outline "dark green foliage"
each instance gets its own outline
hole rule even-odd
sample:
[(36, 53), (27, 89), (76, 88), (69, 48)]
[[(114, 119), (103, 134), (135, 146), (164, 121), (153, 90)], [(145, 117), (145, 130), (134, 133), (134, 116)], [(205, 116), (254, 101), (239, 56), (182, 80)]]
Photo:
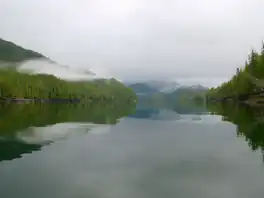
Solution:
[(250, 147), (254, 150), (260, 149), (264, 149), (264, 132), (263, 134), (264, 124), (263, 107), (261, 108), (253, 108), (245, 105), (241, 105), (230, 103), (226, 103), (224, 104), (220, 103), (216, 103), (214, 104), (210, 104), (208, 105), (208, 109), (215, 114), (221, 115), (223, 120), (231, 122), (237, 125), (237, 135), (240, 136), (244, 136)]
[(133, 91), (125, 86), (121, 83), (114, 79), (100, 79), (93, 81), (71, 82), (61, 80), (51, 75), (37, 74), (39, 75), (32, 75), (18, 72), (12, 69), (2, 69), (0, 72), (0, 97), (5, 98), (5, 97), (24, 98), (34, 98), (43, 99), (58, 98), (73, 99), (77, 98), (84, 102), (135, 102), (136, 96)]
[(47, 58), (42, 55), (33, 51), (25, 49), (10, 42), (0, 39), (0, 61), (8, 63), (7, 69), (0, 69), (0, 98), (26, 98), (49, 99), (59, 98), (70, 99), (79, 99), (83, 102), (135, 102), (136, 96), (131, 89), (128, 88), (121, 83), (114, 79), (99, 79), (94, 81), (70, 82), (59, 79), (52, 75), (41, 74), (33, 75), (17, 72), (16, 69), (15, 62), (20, 62), (28, 59), (41, 58)]
[(34, 51), (25, 49), (11, 42), (6, 41), (0, 38), (0, 61), (9, 62), (19, 62), (30, 59), (41, 58), (47, 58), (42, 55), (42, 54), (35, 52)]
[(218, 98), (227, 96), (231, 96), (248, 93), (260, 89), (248, 78), (248, 74), (249, 74), (259, 79), (263, 79), (264, 77), (264, 45), (260, 53), (255, 52), (257, 51), (252, 50), (251, 54), (250, 54), (248, 59), (245, 63), (244, 67), (239, 69), (239, 70), (236, 75), (235, 75), (227, 82), (226, 82), (215, 88), (210, 89), (207, 94), (209, 98)]
[[(76, 124), (81, 123), (112, 124), (118, 123), (120, 118), (129, 115), (135, 111), (135, 105), (121, 104), (113, 104), (109, 105), (105, 104), (66, 104), (41, 104), (43, 103), (35, 104), (4, 104), (0, 104), (0, 162), (4, 160), (10, 160), (21, 157), (25, 153), (30, 153), (41, 149), (42, 146), (52, 143), (53, 140), (46, 142), (32, 143), (21, 140), (19, 134), (27, 134), (31, 129), (31, 127), (43, 127), (59, 123), (64, 123), (66, 122), (71, 123), (76, 122)], [(89, 126), (85, 128), (85, 132), (89, 132), (90, 127)]]
[(8, 104), (2, 103), (0, 106), (0, 135), (4, 135), (11, 136), (19, 130), (26, 129), (31, 126), (42, 127), (48, 125), (59, 123), (70, 122), (89, 122), (97, 124), (116, 124), (118, 121), (118, 119), (131, 113), (135, 108), (135, 104), (127, 105), (129, 104), (106, 104), (102, 103), (88, 104), (89, 103), (83, 104), (31, 104), (13, 104), (15, 103)]

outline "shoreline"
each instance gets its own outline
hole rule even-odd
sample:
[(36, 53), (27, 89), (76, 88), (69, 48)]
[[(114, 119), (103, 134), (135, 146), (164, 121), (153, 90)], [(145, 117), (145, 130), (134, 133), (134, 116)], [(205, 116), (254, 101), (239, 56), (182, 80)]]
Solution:
[(3, 102), (10, 102), (21, 103), (32, 102), (49, 103), (59, 103), (57, 102), (62, 103), (79, 103), (82, 101), (79, 99), (74, 99), (58, 98), (47, 99), (31, 98), (0, 98), (0, 101)]

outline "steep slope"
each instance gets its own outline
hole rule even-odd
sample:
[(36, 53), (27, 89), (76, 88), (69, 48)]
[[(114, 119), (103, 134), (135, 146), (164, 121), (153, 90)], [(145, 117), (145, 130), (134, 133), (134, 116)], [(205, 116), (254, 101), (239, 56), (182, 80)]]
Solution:
[(66, 65), (62, 65), (52, 61), (50, 61), (46, 59), (39, 59), (35, 60), (32, 60), (24, 61), (16, 65), (17, 70), (20, 72), (31, 74), (42, 74), (53, 75), (57, 77), (58, 78), (63, 79), (69, 81), (94, 80), (92, 79), (98, 78), (98, 75), (92, 72), (87, 69), (85, 70), (80, 68), (72, 67)]
[(26, 49), (13, 43), (9, 41), (6, 41), (0, 38), (0, 61), (3, 62), (19, 62), (24, 61), (29, 59), (42, 58), (46, 58), (46, 57), (39, 53), (35, 52), (31, 50)]
[(86, 69), (83, 69), (61, 65), (47, 58), (41, 54), (33, 51), (25, 49), (11, 42), (5, 41), (1, 38), (0, 43), (0, 68), (1, 66), (0, 75), (0, 98), (5, 99), (13, 97), (18, 98), (36, 98), (40, 99), (57, 98), (64, 98), (68, 99), (75, 98), (80, 98), (87, 102), (88, 101), (94, 102), (99, 101), (106, 102), (126, 102), (131, 101), (135, 104), (136, 96), (133, 91), (115, 79), (103, 79)]
[(4, 40), (0, 38), (0, 68), (13, 68), (17, 69), (17, 71), (25, 73), (34, 74), (44, 74), (53, 75), (58, 78), (63, 79), (68, 81), (91, 80), (99, 78), (110, 78), (109, 76), (103, 75), (99, 72), (94, 73), (90, 69), (73, 66), (64, 65), (51, 60), (43, 55), (37, 52), (30, 50), (24, 48), (11, 42)]

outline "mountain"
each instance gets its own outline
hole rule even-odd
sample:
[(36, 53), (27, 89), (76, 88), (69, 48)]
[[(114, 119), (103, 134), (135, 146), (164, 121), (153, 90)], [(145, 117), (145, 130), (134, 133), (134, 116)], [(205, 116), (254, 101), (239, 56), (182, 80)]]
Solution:
[(181, 87), (172, 92), (168, 93), (158, 92), (150, 94), (143, 95), (139, 97), (139, 102), (143, 102), (144, 104), (148, 104), (152, 103), (162, 105), (170, 106), (170, 104), (181, 103), (183, 102), (184, 103), (194, 99), (197, 96), (203, 96), (208, 89), (204, 87), (200, 86), (189, 86), (191, 87), (184, 86), (186, 87)]
[(91, 80), (104, 78), (106, 77), (93, 72), (86, 68), (71, 67), (67, 65), (63, 65), (56, 62), (39, 53), (22, 47), (12, 42), (4, 40), (0, 38), (0, 68), (11, 68), (23, 73), (34, 74), (46, 74), (55, 76), (55, 77), (69, 81), (78, 81)]
[(182, 103), (188, 103), (188, 101), (191, 101), (197, 97), (197, 96), (202, 98), (203, 101), (203, 95), (205, 95), (205, 93), (209, 89), (201, 86), (191, 86), (187, 87), (187, 86), (185, 87), (181, 87), (174, 91), (174, 92), (166, 94), (165, 97), (166, 99), (169, 103), (172, 102), (178, 101)]
[(180, 87), (181, 85), (179, 83), (172, 81), (150, 81), (145, 83), (147, 84), (147, 85), (155, 89), (159, 90), (159, 92), (169, 93), (174, 91)]
[(133, 83), (135, 84), (131, 84), (127, 86), (132, 89), (137, 95), (140, 95), (151, 94), (159, 92), (159, 90), (154, 88), (155, 87), (151, 87), (150, 85), (143, 83)]
[(140, 82), (130, 83), (126, 83), (128, 87), (129, 87), (135, 91), (138, 95), (143, 95), (156, 93), (160, 92), (165, 93), (169, 93), (174, 91), (181, 86), (177, 82), (165, 81), (147, 81), (145, 82)]
[(9, 41), (6, 41), (0, 38), (0, 61), (3, 62), (19, 62), (24, 61), (29, 59), (42, 58), (46, 58), (45, 56), (41, 54), (31, 50), (26, 49), (13, 43)]
[(126, 102), (127, 105), (130, 102), (135, 104), (137, 97), (133, 91), (117, 80), (113, 78), (104, 78), (104, 76), (99, 76), (89, 70), (81, 68), (66, 66), (68, 65), (61, 65), (39, 53), (21, 47), (11, 42), (0, 39), (0, 90), (1, 88), (0, 98), (3, 99), (14, 97), (19, 98), (36, 98), (45, 100), (50, 98), (57, 99), (65, 98), (66, 99), (78, 98), (83, 101), (92, 103), (97, 101), (108, 103)]
[(150, 108), (156, 108), (169, 109), (181, 114), (195, 113), (199, 113), (206, 112), (206, 109), (204, 105), (204, 100), (203, 96), (208, 89), (208, 88), (204, 87), (200, 85), (195, 85), (191, 86), (181, 86), (179, 87), (174, 91), (167, 93), (161, 92), (151, 93), (153, 94), (138, 95), (138, 106), (142, 106)]
[(31, 74), (44, 74), (53, 75), (57, 77), (58, 78), (63, 79), (69, 81), (74, 81), (91, 80), (96, 79), (102, 77), (99, 76), (87, 69), (85, 70), (81, 68), (72, 67), (65, 65), (60, 64), (46, 59), (40, 58), (42, 59), (37, 59), (24, 61), (19, 63), (16, 67), (19, 72), (21, 72)]
[(171, 81), (146, 81), (146, 82), (126, 83), (126, 85), (139, 95), (151, 95), (155, 93), (171, 94), (180, 92), (183, 90), (185, 90), (189, 92), (201, 92), (208, 89), (208, 88), (198, 84), (196, 85), (187, 86), (179, 84), (179, 83)]
[(14, 68), (20, 72), (32, 74), (46, 74), (55, 76), (61, 79), (74, 81), (85, 80), (92, 80), (96, 78), (103, 78), (86, 69), (80, 68), (72, 67), (65, 65), (60, 64), (50, 59), (39, 53), (22, 47), (12, 42), (4, 40), (0, 38), (0, 68)]

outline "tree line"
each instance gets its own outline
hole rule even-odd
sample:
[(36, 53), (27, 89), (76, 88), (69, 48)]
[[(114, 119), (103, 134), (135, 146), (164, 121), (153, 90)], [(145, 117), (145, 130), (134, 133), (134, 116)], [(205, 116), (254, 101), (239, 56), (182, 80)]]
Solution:
[(228, 96), (243, 94), (249, 93), (255, 91), (260, 90), (260, 86), (259, 88), (249, 77), (249, 75), (257, 78), (260, 79), (264, 78), (264, 44), (263, 42), (262, 48), (260, 52), (254, 51), (253, 49), (249, 55), (248, 60), (245, 61), (245, 65), (241, 68), (237, 68), (237, 71), (235, 75), (227, 82), (222, 83), (222, 84), (215, 88), (211, 88), (207, 93), (208, 98), (214, 98)]
[(137, 98), (135, 94), (132, 90), (113, 78), (111, 79), (99, 79), (91, 81), (77, 81), (73, 82), (60, 79), (52, 75), (42, 74), (29, 74), (17, 72), (15, 69), (10, 68), (8, 69), (0, 69), (0, 98), (18, 98), (51, 99), (79, 99), (86, 102), (105, 101), (126, 101), (134, 102)]

